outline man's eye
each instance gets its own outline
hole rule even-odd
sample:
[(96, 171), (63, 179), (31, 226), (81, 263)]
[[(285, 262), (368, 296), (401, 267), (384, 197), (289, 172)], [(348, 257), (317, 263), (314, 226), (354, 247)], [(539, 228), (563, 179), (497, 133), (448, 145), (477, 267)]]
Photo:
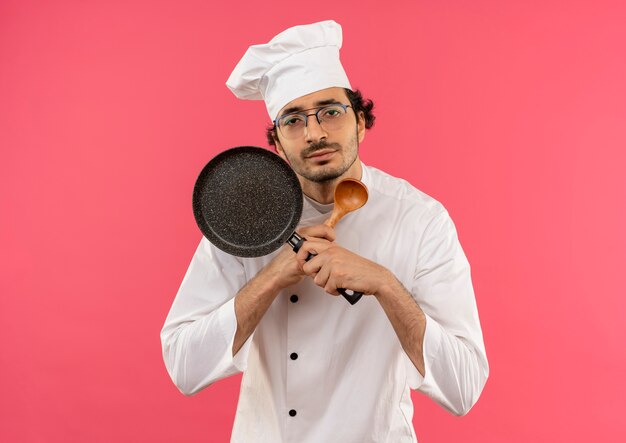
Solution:
[(332, 108), (324, 110), (323, 115), (325, 117), (335, 117), (341, 114), (340, 110), (336, 108)]
[(292, 117), (283, 120), (283, 126), (292, 126), (302, 122), (302, 119), (297, 117)]

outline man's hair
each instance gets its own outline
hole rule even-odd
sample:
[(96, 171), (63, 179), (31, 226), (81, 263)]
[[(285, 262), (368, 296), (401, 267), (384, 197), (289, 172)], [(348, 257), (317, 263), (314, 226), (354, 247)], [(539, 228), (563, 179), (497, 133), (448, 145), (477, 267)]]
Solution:
[[(357, 119), (360, 112), (363, 112), (365, 123), (365, 128), (370, 129), (374, 124), (376, 118), (372, 111), (373, 111), (374, 105), (373, 101), (369, 99), (364, 99), (361, 93), (358, 89), (353, 91), (344, 87), (352, 108)], [(277, 138), (276, 127), (273, 123), (272, 125), (267, 127), (266, 132), (267, 141), (270, 146), (275, 146), (274, 138)]]

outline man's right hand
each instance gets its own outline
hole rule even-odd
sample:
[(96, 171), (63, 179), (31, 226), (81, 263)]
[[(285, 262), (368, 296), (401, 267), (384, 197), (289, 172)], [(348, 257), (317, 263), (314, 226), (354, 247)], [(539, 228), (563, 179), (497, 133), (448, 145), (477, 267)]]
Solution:
[[(300, 281), (305, 275), (297, 260), (296, 256), (291, 247), (284, 246), (282, 250), (250, 281), (240, 290), (235, 298), (234, 308), (237, 321), (237, 328), (233, 343), (232, 354), (234, 357), (255, 329), (270, 305), (281, 290)], [(334, 230), (324, 225), (320, 225), (298, 229), (299, 233), (311, 241), (329, 243), (335, 240), (335, 234)]]
[[(285, 245), (277, 255), (265, 266), (261, 272), (264, 278), (270, 279), (277, 292), (289, 286), (296, 284), (301, 281), (305, 274), (302, 270), (291, 247)], [(309, 241), (325, 243), (329, 243), (334, 241), (336, 237), (334, 229), (324, 225), (317, 225), (315, 226), (305, 227), (298, 229), (298, 233)]]

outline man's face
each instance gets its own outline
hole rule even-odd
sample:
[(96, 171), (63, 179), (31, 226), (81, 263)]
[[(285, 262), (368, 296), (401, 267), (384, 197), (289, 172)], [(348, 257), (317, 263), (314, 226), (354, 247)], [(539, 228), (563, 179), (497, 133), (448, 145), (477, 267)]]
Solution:
[[(354, 115), (354, 110), (350, 107), (343, 118), (341, 127), (330, 131), (319, 124), (314, 115), (308, 117), (307, 127), (302, 136), (296, 139), (286, 139), (277, 127), (276, 149), (279, 155), (284, 159), (289, 162), (293, 170), (300, 176), (312, 182), (320, 183), (336, 179), (346, 173), (355, 162), (358, 157), (358, 145), (363, 140), (365, 132), (364, 117), (360, 115), (357, 122)], [(278, 114), (279, 118), (284, 115), (303, 111), (307, 114), (313, 114), (320, 108), (335, 103), (351, 105), (343, 88), (334, 87), (312, 93), (294, 100), (284, 106)]]

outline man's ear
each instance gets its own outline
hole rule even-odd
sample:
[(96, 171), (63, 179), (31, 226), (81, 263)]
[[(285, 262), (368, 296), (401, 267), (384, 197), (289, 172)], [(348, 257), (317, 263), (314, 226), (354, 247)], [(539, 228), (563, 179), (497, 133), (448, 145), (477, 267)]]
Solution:
[(275, 145), (274, 146), (277, 154), (284, 160), (288, 162), (288, 161), (284, 153), (284, 151), (276, 134), (273, 134), (272, 137), (274, 141)]
[(362, 142), (365, 136), (365, 130), (366, 132), (365, 123), (365, 117), (363, 111), (358, 112), (357, 128), (358, 142)]

